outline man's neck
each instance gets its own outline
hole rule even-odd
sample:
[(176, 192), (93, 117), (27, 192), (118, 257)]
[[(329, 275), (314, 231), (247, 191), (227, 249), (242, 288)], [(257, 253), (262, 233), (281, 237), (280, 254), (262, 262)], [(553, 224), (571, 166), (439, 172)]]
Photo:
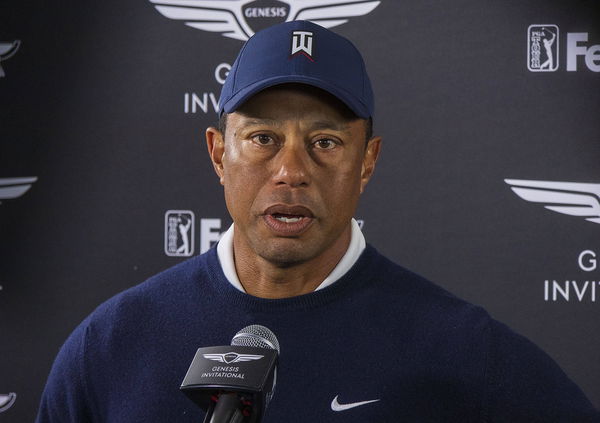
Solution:
[(326, 252), (314, 258), (303, 262), (287, 264), (273, 263), (253, 253), (240, 235), (236, 237), (234, 232), (234, 241), (233, 245), (234, 259), (237, 275), (245, 291), (249, 294), (257, 297), (274, 299), (291, 297), (309, 293), (314, 291), (334, 269), (346, 252), (350, 243), (352, 231), (350, 225)]

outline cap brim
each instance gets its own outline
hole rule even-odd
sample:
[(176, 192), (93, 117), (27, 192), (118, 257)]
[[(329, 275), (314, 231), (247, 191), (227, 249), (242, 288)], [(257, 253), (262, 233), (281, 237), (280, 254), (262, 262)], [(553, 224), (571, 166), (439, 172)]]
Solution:
[(310, 85), (319, 88), (328, 92), (336, 97), (349, 107), (358, 117), (365, 119), (371, 117), (367, 106), (346, 91), (333, 84), (324, 81), (320, 79), (299, 75), (287, 75), (269, 78), (251, 84), (240, 90), (225, 103), (221, 106), (223, 111), (227, 113), (231, 113), (235, 111), (252, 96), (265, 89), (273, 86), (288, 83), (300, 83)]

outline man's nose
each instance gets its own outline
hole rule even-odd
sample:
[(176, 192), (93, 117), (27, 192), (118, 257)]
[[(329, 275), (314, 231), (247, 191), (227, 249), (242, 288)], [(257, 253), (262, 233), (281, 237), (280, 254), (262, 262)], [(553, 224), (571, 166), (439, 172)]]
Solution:
[(287, 185), (291, 187), (298, 187), (307, 186), (310, 182), (310, 164), (311, 159), (304, 142), (290, 142), (285, 144), (279, 151), (275, 159), (274, 180), (277, 185)]

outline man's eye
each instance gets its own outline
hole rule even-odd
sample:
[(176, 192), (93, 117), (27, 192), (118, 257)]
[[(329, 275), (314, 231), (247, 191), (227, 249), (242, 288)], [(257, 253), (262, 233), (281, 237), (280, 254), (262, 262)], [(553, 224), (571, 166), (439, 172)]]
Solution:
[(325, 138), (324, 139), (320, 139), (316, 141), (314, 145), (318, 148), (321, 149), (330, 149), (334, 148), (337, 144), (333, 140)]
[(264, 134), (260, 134), (253, 137), (253, 140), (259, 144), (263, 145), (267, 145), (273, 143), (273, 138), (268, 135)]

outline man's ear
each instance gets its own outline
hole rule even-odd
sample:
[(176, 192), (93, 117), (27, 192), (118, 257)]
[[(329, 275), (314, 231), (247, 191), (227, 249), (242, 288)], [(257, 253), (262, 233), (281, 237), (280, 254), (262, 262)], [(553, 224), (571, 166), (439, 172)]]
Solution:
[(372, 137), (368, 142), (363, 160), (361, 175), (361, 183), (360, 192), (363, 192), (372, 175), (374, 171), (375, 167), (379, 154), (381, 146), (382, 138), (380, 137)]
[(220, 182), (223, 186), (224, 180), (223, 160), (224, 150), (224, 135), (217, 128), (213, 127), (208, 127), (205, 134), (208, 152), (214, 167), (215, 171), (219, 177)]

